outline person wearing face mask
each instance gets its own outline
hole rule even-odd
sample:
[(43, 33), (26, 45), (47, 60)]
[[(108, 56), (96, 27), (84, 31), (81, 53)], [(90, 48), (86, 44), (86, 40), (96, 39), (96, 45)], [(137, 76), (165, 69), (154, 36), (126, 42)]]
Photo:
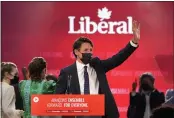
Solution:
[(19, 85), (18, 87), (19, 83), (19, 77), (18, 72), (17, 72), (14, 77), (15, 78), (11, 80), (10, 85), (11, 85), (14, 87), (16, 99), (15, 105), (17, 110), (18, 109), (23, 110), (23, 103), (20, 101), (22, 101), (22, 97), (20, 96)]
[(164, 93), (157, 90), (154, 86), (155, 79), (151, 73), (147, 72), (144, 72), (140, 77), (139, 86), (139, 92), (136, 92), (137, 85), (137, 81), (135, 81), (132, 85), (132, 92), (130, 94), (130, 104), (128, 108), (127, 117), (130, 118), (150, 118), (152, 111), (156, 108), (162, 105), (165, 101)]
[(21, 118), (22, 115), (23, 117), (23, 112), (25, 111), (16, 109), (15, 104), (16, 99), (15, 94), (14, 87), (9, 84), (11, 83), (14, 78), (18, 71), (17, 67), (14, 63), (10, 62), (2, 62), (1, 65), (1, 85), (0, 83), (1, 87), (0, 86), (1, 90), (1, 93), (2, 91), (0, 98), (0, 100), (2, 104), (1, 108), (1, 112), (2, 118)]
[[(20, 94), (19, 87), (19, 78), (18, 71), (14, 77), (15, 78), (10, 81), (10, 85), (12, 85), (13, 86), (15, 91), (16, 101), (15, 103), (16, 109), (24, 110), (23, 107), (23, 102), (21, 102), (22, 100), (22, 98)], [(24, 67), (22, 68), (23, 80), (24, 80), (28, 79), (28, 75), (27, 77), (28, 73), (26, 72), (28, 72), (26, 67)]]
[[(85, 37), (81, 37), (76, 40), (73, 45), (73, 53), (76, 58), (76, 59), (75, 63), (63, 69), (61, 69), (57, 84), (56, 93), (59, 94), (104, 94), (105, 96), (105, 115), (103, 116), (96, 116), (95, 118), (119, 118), (119, 114), (117, 106), (115, 102), (115, 100), (110, 90), (108, 82), (106, 77), (106, 73), (111, 70), (120, 65), (137, 49), (139, 40), (140, 38), (140, 24), (134, 20), (133, 25), (133, 32), (134, 36), (132, 40), (127, 44), (128, 45), (116, 54), (112, 56), (112, 57), (105, 60), (102, 60), (97, 57), (93, 57), (93, 44), (89, 39)], [(78, 116), (75, 118), (93, 118), (95, 117), (93, 116), (85, 117), (87, 116)]]

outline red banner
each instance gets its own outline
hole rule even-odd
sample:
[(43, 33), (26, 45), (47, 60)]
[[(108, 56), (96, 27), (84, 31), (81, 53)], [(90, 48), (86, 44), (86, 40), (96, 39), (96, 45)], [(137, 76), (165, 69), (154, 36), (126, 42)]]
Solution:
[(31, 100), (31, 114), (35, 116), (35, 115), (44, 116), (72, 116), (74, 115), (79, 116), (83, 115), (84, 116), (96, 116), (94, 115), (103, 116), (104, 114), (104, 95), (32, 95)]
[[(132, 81), (133, 83), (136, 77), (139, 82), (139, 76), (145, 72), (151, 72), (155, 78), (155, 86), (159, 91), (166, 92), (167, 89), (174, 88), (173, 64), (174, 56), (173, 58), (174, 24), (174, 6), (173, 2), (114, 2), (93, 2), (58, 2), (60, 1), (52, 2), (35, 2), (10, 2), (3, 1), (1, 4), (1, 11), (2, 49), (2, 61), (12, 61), (18, 66), (20, 81), (24, 78), (20, 69), (24, 67), (27, 67), (33, 57), (38, 56), (45, 57), (47, 64), (47, 74), (55, 74), (57, 77), (62, 69), (72, 64), (76, 61), (72, 51), (72, 47), (75, 40), (81, 36), (87, 36), (94, 44), (93, 56), (98, 57), (102, 60), (110, 58), (125, 46), (131, 40), (133, 36), (131, 33), (131, 21), (136, 20), (140, 22), (141, 26), (140, 32), (141, 32), (139, 47), (124, 63), (107, 73), (107, 78), (111, 91), (114, 96), (120, 114), (120, 118), (127, 118), (127, 112), (129, 104), (129, 95), (132, 89)], [(101, 109), (96, 102), (98, 109)], [(38, 110), (42, 107), (36, 107)]]

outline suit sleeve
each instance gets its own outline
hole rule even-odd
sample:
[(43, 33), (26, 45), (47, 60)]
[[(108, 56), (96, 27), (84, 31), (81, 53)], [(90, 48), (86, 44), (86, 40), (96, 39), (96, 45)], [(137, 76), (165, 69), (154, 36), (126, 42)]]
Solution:
[(134, 92), (130, 92), (129, 98), (130, 96), (129, 101), (130, 105), (132, 106), (136, 106), (136, 103), (140, 95), (138, 94), (140, 93)]
[(9, 87), (6, 92), (4, 96), (6, 97), (4, 98), (2, 98), (2, 109), (5, 115), (10, 118), (14, 117), (15, 118), (20, 118), (20, 110), (16, 110), (15, 107), (15, 95), (14, 88), (13, 87)]
[(66, 92), (67, 86), (67, 82), (66, 73), (62, 70), (61, 69), (60, 74), (58, 78), (56, 89), (56, 93), (59, 94), (65, 94)]
[(121, 50), (116, 54), (112, 56), (112, 57), (105, 60), (103, 60), (101, 61), (104, 68), (105, 72), (107, 72), (112, 69), (122, 64), (131, 54), (135, 51), (137, 47), (132, 46), (131, 43), (128, 43), (126, 47)]

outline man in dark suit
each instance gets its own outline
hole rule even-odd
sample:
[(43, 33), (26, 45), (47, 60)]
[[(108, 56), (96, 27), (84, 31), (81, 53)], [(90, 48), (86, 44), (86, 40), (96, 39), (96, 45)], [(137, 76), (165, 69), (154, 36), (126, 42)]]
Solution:
[(130, 118), (150, 118), (151, 114), (152, 116), (152, 111), (156, 108), (160, 106), (164, 103), (165, 99), (164, 94), (163, 92), (159, 92), (156, 88), (155, 90), (154, 83), (155, 79), (151, 73), (147, 72), (145, 73), (144, 73), (140, 76), (140, 80), (139, 84), (140, 84), (139, 92), (136, 92), (137, 82), (135, 81), (132, 85), (132, 92), (130, 94), (130, 104), (128, 108), (127, 117)]
[(107, 79), (106, 74), (109, 71), (120, 65), (135, 51), (138, 46), (138, 42), (140, 38), (140, 24), (134, 20), (133, 25), (133, 30), (134, 38), (128, 43), (126, 47), (122, 49), (119, 53), (114, 55), (110, 58), (105, 60), (100, 60), (98, 57), (92, 58), (93, 45), (91, 41), (87, 38), (83, 37), (81, 37), (77, 40), (75, 42), (73, 46), (73, 52), (76, 58), (76, 62), (73, 64), (61, 70), (60, 73), (57, 84), (56, 94), (63, 94), (67, 93), (74, 94), (104, 94), (105, 96), (105, 114), (104, 118), (119, 118), (119, 112), (113, 96), (110, 90)]

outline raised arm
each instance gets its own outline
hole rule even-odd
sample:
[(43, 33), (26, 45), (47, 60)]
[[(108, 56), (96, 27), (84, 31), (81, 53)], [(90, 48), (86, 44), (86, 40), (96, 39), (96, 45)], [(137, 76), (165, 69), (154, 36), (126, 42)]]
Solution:
[(112, 57), (105, 60), (102, 60), (102, 64), (104, 68), (105, 72), (107, 72), (112, 69), (120, 65), (135, 51), (138, 46), (138, 44), (140, 37), (140, 24), (136, 21), (133, 22), (133, 26), (132, 28), (134, 37), (133, 38), (127, 45), (126, 47), (119, 51), (120, 52), (116, 54), (112, 56)]

